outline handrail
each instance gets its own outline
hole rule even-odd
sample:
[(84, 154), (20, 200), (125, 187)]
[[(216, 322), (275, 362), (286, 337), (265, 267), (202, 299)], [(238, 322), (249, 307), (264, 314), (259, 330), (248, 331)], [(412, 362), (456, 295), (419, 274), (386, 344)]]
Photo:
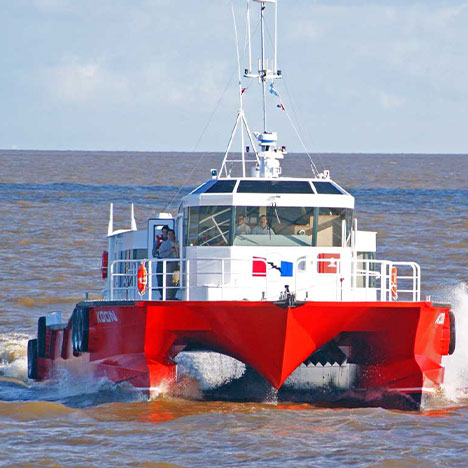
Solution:
[[(177, 298), (190, 301), (193, 295), (197, 300), (209, 300), (208, 295), (211, 294), (219, 300), (241, 300), (245, 298), (252, 300), (277, 300), (283, 292), (284, 283), (289, 283), (292, 294), (305, 294), (306, 299), (313, 300), (317, 292), (321, 293), (325, 288), (334, 291), (334, 301), (356, 300), (360, 297), (366, 297), (385, 302), (399, 300), (420, 301), (421, 273), (419, 265), (413, 262), (394, 262), (386, 260), (358, 259), (349, 260), (338, 258), (319, 258), (317, 254), (303, 256), (296, 259), (291, 280), (283, 280), (276, 270), (263, 258), (230, 258), (206, 257), (189, 259), (185, 258), (147, 259), (138, 260), (122, 259), (113, 261), (109, 267), (108, 287), (106, 296), (113, 300), (165, 300)], [(148, 278), (147, 292), (140, 296), (137, 287), (137, 270), (142, 261), (147, 266)], [(397, 267), (397, 295), (392, 295), (392, 268)], [(260, 273), (255, 274), (253, 261), (264, 265)], [(173, 283), (173, 272), (179, 270), (179, 283)], [(199, 299), (202, 288), (205, 292), (207, 299)], [(320, 268), (321, 263), (329, 268)]]
[[(186, 300), (190, 299), (190, 289), (194, 287), (190, 282), (191, 275), (189, 266), (194, 263), (211, 262), (218, 262), (220, 266), (219, 270), (215, 267), (210, 270), (205, 267), (203, 271), (197, 271), (198, 279), (215, 275), (220, 275), (220, 281), (215, 284), (211, 281), (201, 286), (203, 287), (221, 289), (221, 299), (224, 300), (225, 288), (232, 287), (228, 278), (238, 276), (245, 279), (245, 271), (237, 272), (226, 267), (226, 263), (242, 262), (247, 263), (252, 269), (252, 259), (210, 258), (189, 259), (185, 258), (145, 259), (121, 259), (113, 261), (109, 266), (108, 293), (110, 300), (118, 299), (125, 300), (145, 299), (150, 300), (159, 300), (154, 297), (154, 290), (159, 291), (161, 300), (168, 300), (168, 291), (184, 291)], [(139, 295), (137, 288), (137, 273), (138, 267), (142, 262), (147, 266), (148, 278), (148, 285), (147, 290), (143, 295)], [(259, 276), (264, 278), (264, 285), (258, 298), (268, 297), (268, 263), (263, 257), (254, 260), (264, 264), (266, 274)], [(180, 276), (180, 285), (173, 285), (168, 283), (168, 277), (174, 273), (168, 269), (168, 264), (174, 263), (179, 266)], [(152, 264), (161, 265), (163, 269), (154, 268)], [(119, 271), (119, 265), (124, 266), (125, 271)], [(154, 276), (157, 280), (157, 288), (153, 280)]]
[[(385, 260), (367, 259), (354, 259), (351, 265), (351, 273), (348, 275), (344, 274), (342, 266), (348, 264), (348, 261), (343, 262), (339, 257), (331, 259), (336, 266), (336, 272), (332, 273), (319, 273), (328, 279), (320, 281), (320, 286), (328, 286), (335, 284), (337, 300), (343, 300), (337, 297), (339, 293), (342, 297), (344, 291), (352, 292), (362, 289), (374, 289), (378, 291), (380, 296), (380, 301), (395, 301), (391, 294), (392, 289), (391, 278), (392, 267), (397, 267), (397, 272), (399, 267), (406, 267), (411, 268), (412, 274), (409, 276), (397, 274), (397, 282), (411, 280), (412, 284), (412, 288), (406, 289), (397, 286), (397, 293), (409, 294), (412, 302), (420, 301), (420, 293), (421, 281), (420, 266), (414, 262), (397, 262)], [(296, 261), (296, 266), (295, 270), (297, 271), (300, 263), (304, 262), (313, 264), (312, 270), (316, 273), (319, 269), (320, 264), (330, 264), (331, 258), (318, 258), (318, 255), (299, 257)], [(305, 290), (305, 288), (298, 289), (297, 284), (298, 279), (296, 274), (295, 281), (295, 289), (296, 293)], [(375, 281), (380, 283), (380, 287), (376, 288), (370, 284)], [(347, 279), (351, 286), (342, 286)], [(358, 287), (358, 283), (361, 278), (364, 285)], [(357, 267), (361, 264), (362, 268)]]

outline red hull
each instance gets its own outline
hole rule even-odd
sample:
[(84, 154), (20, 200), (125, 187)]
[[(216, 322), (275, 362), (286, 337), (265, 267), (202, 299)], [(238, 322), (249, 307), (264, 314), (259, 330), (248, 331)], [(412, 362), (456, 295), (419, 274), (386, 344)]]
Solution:
[[(44, 343), (37, 359), (36, 372), (33, 376), (39, 379), (52, 378), (57, 368), (66, 368), (77, 373), (100, 377), (105, 376), (115, 382), (128, 381), (136, 387), (147, 389), (175, 379), (175, 365), (172, 359), (186, 347), (196, 346), (226, 354), (243, 362), (255, 370), (275, 387), (279, 388), (293, 371), (318, 349), (332, 340), (347, 356), (347, 361), (360, 366), (354, 389), (376, 389), (414, 395), (435, 389), (443, 382), (444, 372), (441, 362), (442, 355), (448, 354), (450, 345), (450, 317), (448, 307), (436, 307), (430, 303), (378, 302), (349, 303), (337, 302), (309, 302), (292, 307), (270, 302), (194, 302), (168, 301), (158, 302), (113, 303), (109, 302), (79, 303), (66, 328), (47, 327), (39, 331), (39, 341)], [(77, 337), (85, 343), (76, 344), (76, 329), (84, 336)]]

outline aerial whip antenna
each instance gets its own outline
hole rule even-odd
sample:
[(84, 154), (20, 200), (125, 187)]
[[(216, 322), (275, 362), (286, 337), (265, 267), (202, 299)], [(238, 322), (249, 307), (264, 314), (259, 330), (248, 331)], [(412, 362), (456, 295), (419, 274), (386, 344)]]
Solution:
[[(257, 153), (254, 136), (250, 130), (245, 114), (243, 106), (243, 95), (245, 90), (242, 86), (242, 79), (240, 58), (237, 25), (233, 3), (232, 6), (232, 13), (233, 17), (235, 38), (238, 70), (239, 109), (237, 115), (236, 121), (231, 134), (220, 171), (220, 176), (231, 177), (231, 167), (228, 168), (228, 163), (242, 162), (242, 177), (246, 177), (246, 162), (254, 162), (258, 163)], [(233, 141), (240, 124), (240, 128), (241, 136), (241, 160), (237, 159), (229, 159), (230, 152)], [(249, 139), (249, 140), (256, 157), (256, 161), (247, 161), (246, 158), (244, 140), (244, 127)]]

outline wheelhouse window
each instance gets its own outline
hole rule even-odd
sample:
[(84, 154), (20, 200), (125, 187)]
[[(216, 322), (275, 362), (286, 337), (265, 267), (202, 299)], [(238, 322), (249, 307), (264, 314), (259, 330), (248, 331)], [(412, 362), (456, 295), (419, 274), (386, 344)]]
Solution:
[(340, 208), (294, 207), (279, 207), (274, 204), (270, 206), (211, 206), (191, 207), (186, 210), (186, 246), (195, 246), (314, 246), (327, 247), (349, 245), (350, 231), (352, 224), (353, 210)]
[(259, 193), (304, 194), (312, 194), (314, 193), (310, 184), (308, 181), (269, 181), (247, 180), (241, 180), (236, 193)]
[(314, 214), (314, 208), (308, 207), (278, 207), (273, 205), (266, 207), (236, 207), (235, 218), (234, 245), (256, 245), (279, 246), (311, 246), (313, 238)]
[(317, 227), (315, 232), (316, 238), (314, 245), (319, 246), (334, 246), (339, 247), (343, 245), (343, 221), (346, 222), (345, 226), (346, 228), (344, 234), (346, 237), (344, 245), (348, 245), (352, 221), (352, 210), (348, 209), (334, 208), (319, 208), (317, 215)]
[(236, 183), (236, 179), (230, 180), (211, 180), (205, 183), (193, 191), (192, 194), (211, 193), (232, 193)]
[(313, 182), (313, 184), (316, 190), (317, 194), (328, 194), (333, 195), (331, 194), (341, 195), (345, 193), (336, 186), (330, 182)]
[(228, 206), (202, 206), (198, 207), (192, 207), (188, 209), (188, 217), (186, 241), (186, 245), (191, 246), (226, 246), (231, 245), (231, 229), (232, 207)]

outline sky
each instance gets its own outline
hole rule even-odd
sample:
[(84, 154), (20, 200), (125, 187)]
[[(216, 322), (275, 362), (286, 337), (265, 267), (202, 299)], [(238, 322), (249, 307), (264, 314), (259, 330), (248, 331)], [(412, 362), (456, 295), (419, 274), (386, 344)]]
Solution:
[[(244, 0), (0, 0), (0, 149), (160, 151), (224, 151), (235, 120), (238, 107), (236, 50), (231, 5), (236, 13), (241, 55), (244, 49)], [(286, 145), (289, 151), (303, 151), (298, 132), (309, 152), (423, 153), (468, 153), (467, 135), (468, 109), (468, 2), (449, 0), (279, 0), (279, 65), (284, 77), (276, 86), (287, 112), (277, 109), (277, 98), (268, 95), (269, 131), (278, 131), (280, 143)], [(244, 84), (247, 116), (252, 131), (262, 131), (260, 86), (253, 79)], [(252, 20), (253, 40), (258, 40), (258, 6), (253, 4), (254, 15)]]

